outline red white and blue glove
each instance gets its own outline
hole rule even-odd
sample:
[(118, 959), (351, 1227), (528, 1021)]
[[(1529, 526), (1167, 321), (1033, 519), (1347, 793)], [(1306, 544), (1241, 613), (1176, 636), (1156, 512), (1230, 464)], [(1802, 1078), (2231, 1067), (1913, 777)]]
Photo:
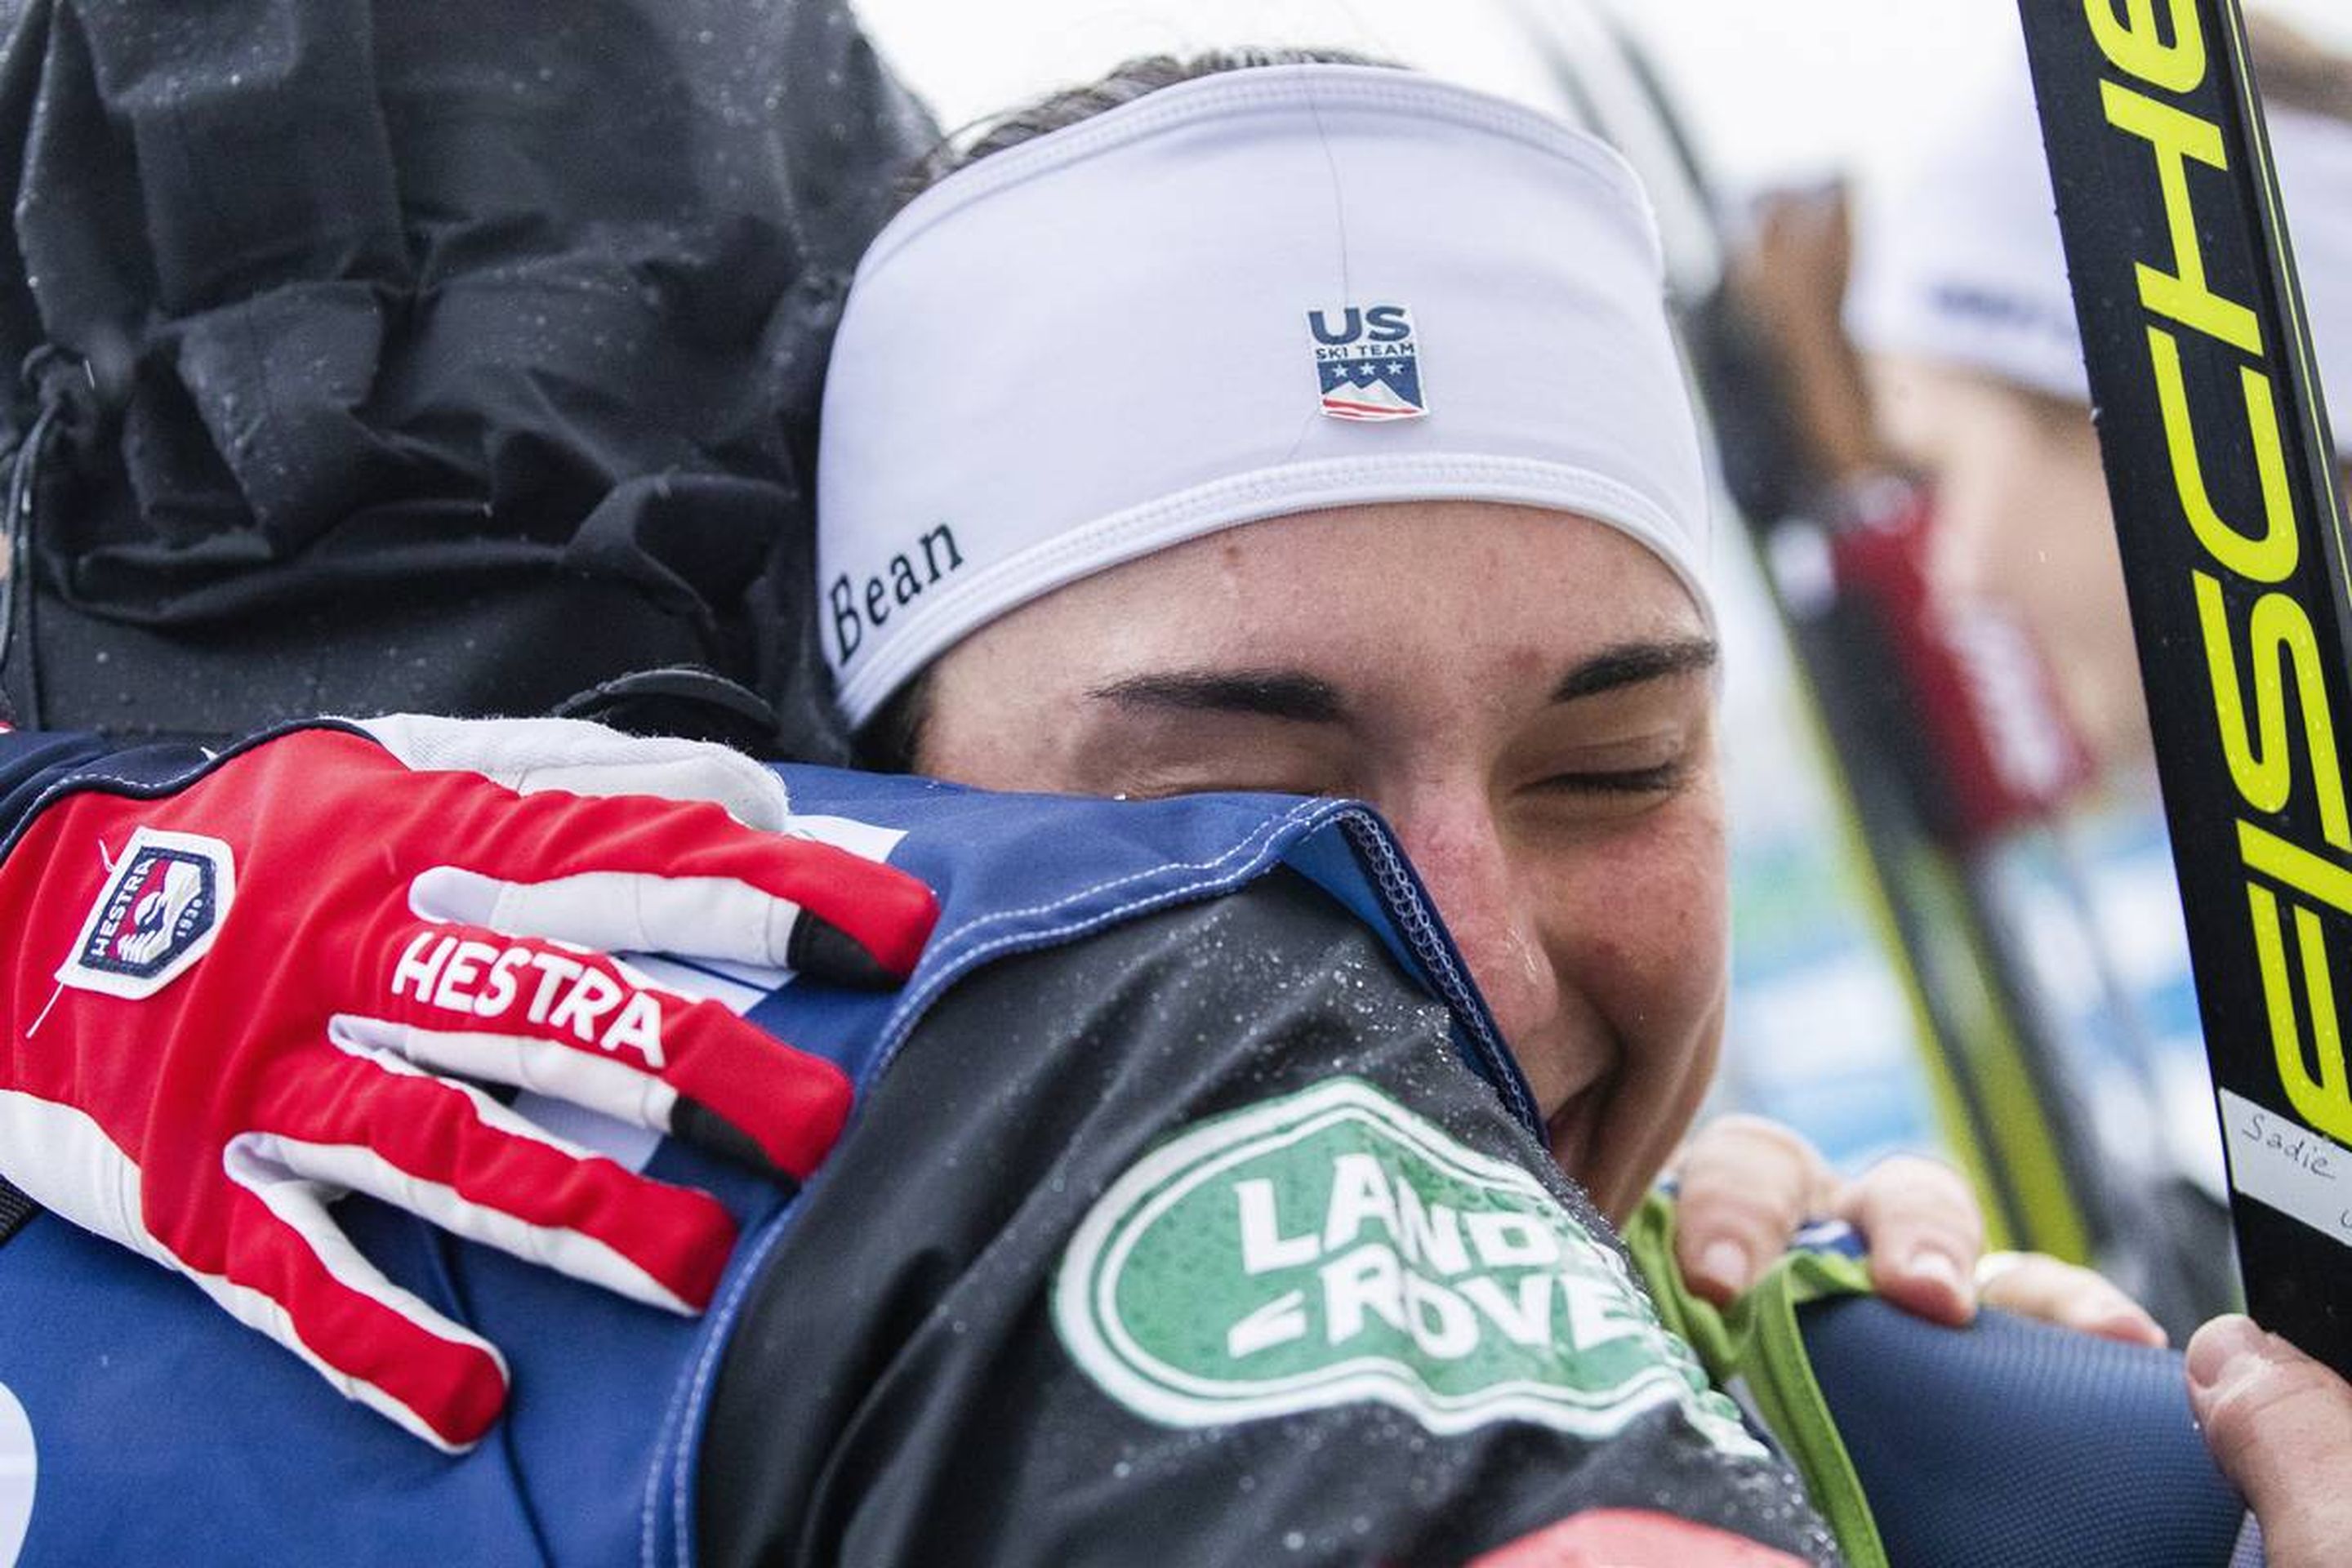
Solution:
[(681, 1314), (707, 1305), (735, 1239), (732, 1219), (709, 1194), (655, 1182), (548, 1133), (447, 1073), (529, 1089), (805, 1179), (825, 1157), (850, 1110), (852, 1087), (833, 1064), (780, 1043), (714, 1001), (688, 998), (608, 954), (634, 951), (798, 970), (817, 978), (887, 984), (910, 973), (937, 914), (931, 892), (904, 873), (791, 833), (783, 789), (771, 773), (716, 747), (636, 740), (580, 722), (394, 720), (292, 730), (243, 749), (164, 794), (91, 780), (43, 805), (0, 862), (0, 1173), (53, 1212), (186, 1275), (236, 1317), (292, 1350), (343, 1392), (446, 1450), (476, 1443), (502, 1409), (508, 1377), (497, 1349), (387, 1280), (339, 1231), (326, 1206), (346, 1190), (362, 1191), (474, 1239)]

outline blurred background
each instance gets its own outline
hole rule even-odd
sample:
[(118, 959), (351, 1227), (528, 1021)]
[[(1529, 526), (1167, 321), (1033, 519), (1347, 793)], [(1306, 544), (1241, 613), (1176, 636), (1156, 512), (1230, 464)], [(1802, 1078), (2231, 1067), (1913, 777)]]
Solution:
[[(1847, 1170), (1902, 1148), (1937, 1151), (1972, 1174), (1999, 1244), (2099, 1263), (2180, 1332), (2234, 1296), (2219, 1137), (2087, 412), (2064, 373), (2078, 363), (2012, 8), (1909, 0), (1818, 0), (1800, 7), (1737, 1), (1468, 0), (1441, 7), (1396, 0), (1190, 0), (1159, 5), (1029, 0), (982, 7), (935, 0), (860, 0), (874, 39), (952, 132), (1136, 56), (1242, 43), (1337, 47), (1401, 62), (1523, 100), (1599, 131), (1641, 169), (1659, 212), (1687, 348), (1717, 437), (1723, 482), (1716, 549), (1727, 602), (1727, 761), (1735, 816), (1735, 999), (1721, 1101), (1793, 1122)], [(2281, 0), (2252, 7), (2293, 30), (2269, 40), (2317, 109), (2352, 114), (2352, 10), (2337, 0)], [(2057, 374), (2044, 342), (1996, 341), (2039, 312), (2056, 315)], [(1938, 340), (1933, 304), (1956, 297), (1988, 315)], [(1859, 267), (1882, 307), (1857, 334), (1847, 294)], [(2287, 196), (2352, 214), (2352, 182)]]
[[(2011, 7), (1996, 0), (1967, 6), (1931, 0), (1811, 0), (1797, 5), (1758, 5), (1750, 0), (1674, 0), (1608, 6), (1612, 17), (1643, 46), (1711, 166), (1730, 193), (1851, 169), (1899, 166), (1925, 80), (1990, 68), (2011, 45), (2017, 28)], [(1153, 5), (1118, 0), (1011, 0), (983, 7), (940, 0), (861, 0), (858, 8), (877, 41), (950, 126), (1004, 109), (1047, 88), (1088, 79), (1129, 55), (1242, 41), (1338, 45), (1419, 63), (1501, 89), (1540, 79), (1510, 19), (1517, 6), (1461, 4), (1440, 6), (1391, 0), (1194, 0)], [(2352, 10), (2338, 0), (2279, 0), (2265, 6), (2338, 46), (2352, 47)]]

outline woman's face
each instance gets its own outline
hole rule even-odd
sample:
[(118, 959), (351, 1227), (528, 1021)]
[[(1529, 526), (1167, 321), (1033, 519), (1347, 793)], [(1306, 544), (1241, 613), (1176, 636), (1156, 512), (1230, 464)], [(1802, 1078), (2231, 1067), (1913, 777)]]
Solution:
[(1354, 796), (1374, 803), (1399, 831), (1529, 1079), (1559, 1162), (1614, 1217), (1629, 1213), (1685, 1129), (1712, 1076), (1721, 1032), (1727, 965), (1724, 821), (1715, 749), (1715, 647), (1688, 594), (1658, 558), (1612, 528), (1580, 518), (1488, 502), (1365, 506), (1234, 528), (1097, 574), (1020, 608), (972, 636), (937, 663), (918, 768), (983, 787), (1144, 796), (1242, 788)]
[[(1925, 472), (1935, 487), (1936, 528), (1931, 562), (1936, 590), (1955, 599), (1986, 598), (2010, 607), (2027, 624), (2048, 661), (2069, 718), (2104, 766), (2129, 771), (2152, 765), (2153, 750), (2119, 548), (2096, 433), (2087, 411), (1966, 369), (1887, 354), (1870, 362), (1873, 411), (1890, 445)], [(2342, 476), (2352, 489), (2352, 468)]]
[(2022, 391), (1974, 372), (1888, 356), (1872, 363), (1874, 406), (1891, 444), (1925, 471), (1934, 485), (1936, 515), (1931, 569), (1937, 592), (1956, 599), (1990, 599), (2013, 610), (2024, 621), (2049, 663), (2068, 717), (2104, 766), (2129, 769), (2147, 765), (2152, 751), (2118, 549), (2095, 428), (2086, 410)]

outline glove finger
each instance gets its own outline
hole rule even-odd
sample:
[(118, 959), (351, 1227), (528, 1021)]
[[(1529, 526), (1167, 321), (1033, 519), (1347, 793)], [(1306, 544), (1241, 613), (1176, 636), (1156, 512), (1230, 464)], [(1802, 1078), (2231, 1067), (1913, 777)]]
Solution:
[[(740, 884), (798, 910), (809, 910), (846, 935), (888, 974), (900, 979), (910, 973), (937, 918), (937, 901), (928, 887), (903, 872), (829, 844), (749, 830), (714, 805), (658, 801), (638, 796), (593, 799), (552, 793), (506, 800), (495, 831), (452, 838), (467, 845), (467, 868), (502, 884), (541, 884), (614, 873), (658, 879)], [(709, 906), (706, 896), (656, 910), (658, 942), (583, 942), (583, 945), (656, 950), (722, 958), (742, 953), (749, 962), (783, 963), (790, 949), (791, 920), (761, 921), (752, 928), (763, 936), (756, 952), (745, 947), (740, 906)], [(597, 907), (614, 896), (612, 885), (583, 881), (567, 921), (609, 919)], [(477, 919), (474, 922), (499, 926), (499, 919)]]
[(333, 1037), (344, 1047), (385, 1052), (428, 1070), (528, 1089), (680, 1139), (763, 1173), (805, 1182), (827, 1154), (845, 1124), (855, 1091), (836, 1065), (788, 1046), (713, 1002), (668, 997), (659, 1039), (660, 1070), (586, 1046), (566, 1033), (552, 1037), (437, 1026), (414, 1011), (404, 1020), (339, 1016), (330, 1023)]
[[(427, 920), (480, 925), (506, 934), (532, 936), (606, 952), (663, 952), (694, 960), (754, 966), (762, 988), (773, 988), (794, 972), (824, 983), (871, 989), (892, 987), (906, 978), (906, 968), (893, 969), (874, 951), (820, 914), (734, 879), (599, 872), (534, 883), (505, 882), (458, 868), (440, 867), (421, 873), (412, 884), (411, 909)], [(911, 937), (911, 950), (919, 952), (923, 936)]]
[(342, 1084), (314, 1098), (305, 1112), (270, 1119), (274, 1131), (245, 1135), (249, 1147), (301, 1175), (367, 1194), (465, 1237), (651, 1306), (688, 1316), (704, 1309), (715, 1291), (735, 1239), (735, 1224), (724, 1206), (708, 1193), (652, 1180), (548, 1132), (478, 1090), (423, 1073), (396, 1057), (347, 1045), (348, 1073), (305, 1073), (306, 1089), (320, 1090), (340, 1075)]
[(809, 969), (817, 979), (877, 988), (898, 983), (876, 958), (814, 913), (741, 881), (713, 878), (671, 878), (600, 871), (535, 883), (506, 882), (452, 866), (422, 872), (411, 885), (411, 909), (425, 919), (479, 926), (506, 935), (536, 937), (603, 952), (665, 952), (698, 960), (761, 967), (767, 985), (781, 984), (787, 970)]
[(410, 931), (370, 1017), (415, 1033), (373, 1031), (361, 1043), (446, 1070), (531, 1088), (708, 1145), (725, 1155), (805, 1180), (830, 1149), (849, 1114), (853, 1088), (837, 1066), (777, 1041), (711, 1000), (698, 1001), (658, 985), (614, 959), (473, 928), (420, 926)]
[(386, 1278), (334, 1226), (314, 1184), (247, 1150), (230, 1147), (224, 1162), (232, 1182), (225, 1271), (215, 1275), (181, 1266), (185, 1273), (228, 1313), (291, 1351), (342, 1394), (445, 1452), (461, 1453), (479, 1441), (503, 1408), (509, 1382), (506, 1364), (495, 1347)]
[[(189, 1279), (236, 1320), (292, 1352), (339, 1391), (439, 1448), (455, 1453), (471, 1446), (497, 1417), (506, 1395), (506, 1368), (494, 1348), (387, 1279), (333, 1226), (315, 1188), (265, 1163), (232, 1158), (225, 1163), (232, 1185), (214, 1186), (225, 1207), (201, 1233), (168, 1226), (169, 1242), (151, 1229), (144, 1216), (140, 1173), (117, 1145), (78, 1112), (20, 1095), (0, 1093), (0, 1146), (39, 1149), (41, 1154), (18, 1167), (41, 1179), (33, 1188), (62, 1217), (119, 1241)], [(36, 1144), (7, 1137), (29, 1130), (46, 1135)]]
[(592, 721), (555, 718), (470, 720), (395, 713), (359, 721), (358, 725), (414, 770), (478, 773), (522, 795), (555, 789), (583, 796), (632, 795), (719, 804), (738, 821), (757, 828), (781, 832), (790, 822), (789, 795), (775, 772), (720, 744), (672, 738), (631, 735)]

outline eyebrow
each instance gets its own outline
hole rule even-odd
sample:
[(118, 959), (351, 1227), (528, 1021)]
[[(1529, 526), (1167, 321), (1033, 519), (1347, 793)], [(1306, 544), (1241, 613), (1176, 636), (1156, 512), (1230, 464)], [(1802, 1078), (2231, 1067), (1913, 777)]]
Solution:
[(1653, 642), (1633, 642), (1613, 647), (1580, 663), (1567, 674), (1552, 693), (1554, 702), (1567, 702), (1645, 682), (1714, 668), (1719, 661), (1719, 647), (1709, 637), (1691, 637)]
[[(1131, 710), (1239, 714), (1314, 724), (1339, 724), (1348, 718), (1348, 707), (1337, 686), (1298, 671), (1276, 668), (1166, 672), (1136, 676), (1092, 689), (1088, 697)], [(1552, 701), (1564, 703), (1646, 682), (1714, 668), (1720, 658), (1717, 645), (1709, 638), (1696, 637), (1657, 642), (1633, 642), (1612, 647), (1579, 664), (1554, 688)]]
[(1332, 724), (1346, 719), (1346, 707), (1337, 689), (1322, 679), (1292, 670), (1258, 670), (1175, 672), (1138, 676), (1093, 689), (1088, 696), (1130, 709), (1245, 714), (1306, 723)]

